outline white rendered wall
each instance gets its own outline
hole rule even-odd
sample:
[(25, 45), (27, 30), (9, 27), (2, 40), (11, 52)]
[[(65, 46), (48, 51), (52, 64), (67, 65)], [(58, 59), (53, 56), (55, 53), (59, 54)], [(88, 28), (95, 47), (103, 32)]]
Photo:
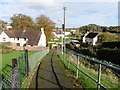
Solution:
[(44, 32), (44, 30), (45, 29), (41, 28), (41, 34), (39, 42), (38, 41), (38, 46), (42, 46), (45, 47), (46, 45), (46, 36)]

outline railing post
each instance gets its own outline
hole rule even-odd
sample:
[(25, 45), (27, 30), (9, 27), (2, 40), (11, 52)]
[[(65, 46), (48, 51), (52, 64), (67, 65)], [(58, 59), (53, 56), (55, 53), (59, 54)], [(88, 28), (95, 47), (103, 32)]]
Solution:
[[(100, 85), (101, 73), (101, 64), (99, 64), (98, 73), (98, 81), (97, 90), (100, 90)], [(101, 62), (101, 61), (100, 60), (100, 62)]]
[(65, 51), (63, 51), (63, 61), (65, 65)]
[(19, 73), (17, 60), (18, 59), (14, 58), (12, 60), (12, 68), (13, 66), (12, 73), (12, 82), (11, 86), (13, 90), (16, 88), (18, 90), (20, 88), (19, 81)]
[(68, 70), (70, 67), (70, 63), (69, 54), (69, 50), (68, 52)]
[(79, 66), (79, 55), (77, 55), (77, 65), (76, 74), (76, 78), (78, 78), (78, 74), (79, 74), (78, 70)]

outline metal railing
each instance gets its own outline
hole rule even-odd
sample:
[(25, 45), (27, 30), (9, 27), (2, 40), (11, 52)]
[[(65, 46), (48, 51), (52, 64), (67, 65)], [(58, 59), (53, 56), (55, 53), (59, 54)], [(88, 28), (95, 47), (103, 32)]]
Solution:
[[(118, 66), (114, 66), (108, 63), (104, 62), (101, 61), (103, 60), (99, 60), (95, 58), (80, 54), (72, 50), (68, 49), (65, 50), (67, 51), (63, 53), (66, 55), (67, 55), (69, 56), (67, 57), (68, 56), (63, 56), (63, 61), (64, 59), (63, 63), (65, 64), (65, 60), (69, 61), (68, 62), (68, 64), (67, 68), (69, 69), (70, 68), (70, 64), (74, 66), (76, 69), (76, 77), (77, 79), (79, 75), (79, 71), (89, 78), (97, 84), (97, 90), (100, 90), (100, 88), (107, 89), (105, 90), (109, 89), (101, 83), (101, 68), (104, 66), (108, 68), (110, 68), (118, 71), (119, 73), (120, 71), (120, 67)], [(90, 62), (94, 62), (94, 63), (99, 65), (98, 70), (98, 79), (97, 80), (85, 72), (79, 67), (80, 63), (80, 58), (84, 58), (84, 60), (86, 60)], [(68, 58), (71, 53), (72, 54), (73, 54), (77, 56), (77, 65), (72, 63), (69, 58)], [(59, 55), (61, 53), (60, 51)]]

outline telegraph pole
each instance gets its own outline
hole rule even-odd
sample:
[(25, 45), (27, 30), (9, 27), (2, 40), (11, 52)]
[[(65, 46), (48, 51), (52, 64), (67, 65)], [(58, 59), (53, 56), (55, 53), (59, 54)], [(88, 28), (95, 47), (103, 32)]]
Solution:
[(64, 22), (63, 26), (64, 36), (64, 41), (63, 39), (64, 45), (63, 44), (64, 48), (63, 50), (64, 52), (64, 60), (65, 58), (65, 30), (66, 32), (65, 27), (65, 22), (66, 18), (65, 17), (66, 7), (63, 7), (64, 13)]

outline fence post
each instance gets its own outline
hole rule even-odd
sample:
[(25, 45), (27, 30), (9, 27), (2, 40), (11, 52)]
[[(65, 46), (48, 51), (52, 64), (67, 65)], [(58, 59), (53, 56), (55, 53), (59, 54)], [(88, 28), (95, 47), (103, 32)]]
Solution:
[(69, 54), (69, 50), (68, 52), (68, 70), (70, 67), (70, 63)]
[(11, 83), (12, 87), (11, 85), (12, 89), (16, 89), (14, 88), (19, 89), (20, 88), (19, 81), (19, 73), (17, 60), (18, 59), (14, 58), (12, 60), (12, 68), (13, 66), (12, 73), (12, 85)]
[[(97, 90), (100, 90), (100, 85), (101, 73), (101, 64), (99, 64), (98, 73), (98, 81)], [(100, 62), (101, 62), (101, 61), (100, 60)]]
[(77, 55), (77, 67), (76, 74), (76, 78), (78, 78), (78, 74), (80, 73), (78, 73), (79, 63), (79, 55)]
[(25, 67), (26, 71), (26, 75), (27, 77), (29, 72), (29, 68), (28, 55), (28, 50), (26, 48), (25, 52), (25, 56), (24, 54), (25, 59), (25, 63), (26, 67), (25, 65), (26, 69)]
[(64, 61), (63, 61), (65, 65), (65, 49), (63, 52), (64, 52), (63, 55), (63, 59)]

